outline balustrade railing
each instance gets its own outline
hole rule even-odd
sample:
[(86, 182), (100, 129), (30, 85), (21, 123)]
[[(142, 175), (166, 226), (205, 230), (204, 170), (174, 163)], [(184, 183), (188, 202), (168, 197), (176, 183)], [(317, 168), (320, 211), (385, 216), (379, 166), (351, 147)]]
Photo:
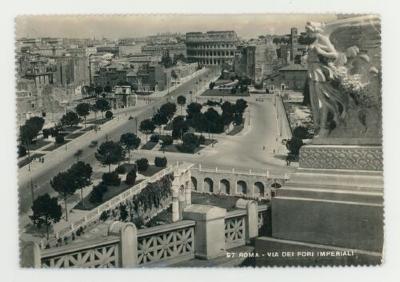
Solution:
[[(203, 244), (208, 244), (203, 237), (196, 237), (196, 221), (192, 220), (183, 220), (178, 222), (142, 229), (126, 235), (115, 236), (115, 234), (111, 234), (111, 236), (92, 239), (88, 241), (80, 242), (51, 249), (39, 250), (40, 266), (44, 268), (81, 268), (122, 267), (123, 265), (144, 266), (168, 265), (192, 259), (196, 256), (196, 249)], [(223, 224), (219, 232), (224, 232), (225, 241), (222, 242), (227, 250), (237, 247), (245, 245), (249, 237), (249, 230), (260, 229), (265, 226), (266, 222), (265, 220), (268, 209), (268, 205), (261, 205), (257, 207), (257, 222), (248, 218), (250, 213), (245, 209), (236, 209), (226, 213)], [(134, 262), (130, 264), (125, 260), (122, 250), (123, 246), (121, 238), (132, 242), (126, 245), (136, 246), (128, 252), (133, 252), (128, 257), (133, 257)], [(256, 232), (253, 236), (257, 236)]]
[(120, 239), (117, 237), (112, 237), (110, 238), (103, 238), (91, 241), (92, 242), (83, 242), (74, 246), (67, 246), (49, 250), (44, 250), (41, 255), (41, 268), (99, 268), (118, 267), (120, 263), (119, 260), (119, 249), (118, 247)]
[(245, 245), (246, 241), (246, 210), (235, 210), (228, 213), (225, 218), (225, 235), (226, 249), (229, 249), (244, 245)]
[(187, 260), (193, 258), (195, 254), (194, 247), (195, 242), (194, 235), (195, 222), (186, 220), (176, 223), (140, 230), (138, 233), (138, 265), (153, 264), (163, 261), (170, 260), (178, 261)]

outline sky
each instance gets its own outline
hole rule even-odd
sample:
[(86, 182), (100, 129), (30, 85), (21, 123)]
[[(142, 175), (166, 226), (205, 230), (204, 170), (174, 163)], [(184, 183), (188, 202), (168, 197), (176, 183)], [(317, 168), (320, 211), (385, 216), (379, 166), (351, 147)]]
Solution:
[(192, 31), (199, 31), (203, 32), (211, 30), (233, 30), (237, 32), (238, 36), (247, 39), (267, 34), (288, 34), (291, 27), (296, 27), (302, 32), (307, 21), (326, 22), (337, 19), (335, 14), (265, 14), (207, 15), (155, 15), (124, 15), (104, 16), (98, 15), (82, 16), (21, 16), (16, 18), (16, 37), (52, 37), (75, 38), (100, 38), (104, 37), (114, 39), (129, 37), (142, 37), (159, 33), (170, 32), (186, 33)]

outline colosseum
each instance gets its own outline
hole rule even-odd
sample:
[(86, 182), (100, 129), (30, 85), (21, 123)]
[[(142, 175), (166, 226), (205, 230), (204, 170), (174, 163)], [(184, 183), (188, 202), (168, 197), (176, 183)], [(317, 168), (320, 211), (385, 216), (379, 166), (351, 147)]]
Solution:
[(232, 64), (236, 48), (239, 41), (237, 35), (235, 31), (209, 31), (205, 33), (199, 32), (192, 32), (186, 33), (186, 40), (187, 56), (190, 62), (197, 62), (204, 65), (220, 65), (225, 63)]

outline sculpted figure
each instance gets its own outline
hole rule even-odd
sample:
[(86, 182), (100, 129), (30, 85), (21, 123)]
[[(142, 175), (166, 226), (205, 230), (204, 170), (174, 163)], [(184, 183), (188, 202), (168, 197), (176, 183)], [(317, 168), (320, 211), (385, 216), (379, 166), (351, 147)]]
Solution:
[(333, 85), (336, 78), (336, 65), (344, 64), (346, 59), (343, 55), (338, 53), (328, 37), (322, 34), (324, 24), (307, 22), (306, 30), (313, 43), (309, 46), (307, 59), (308, 67), (308, 73), (310, 92), (310, 98), (316, 132), (316, 136), (323, 137), (329, 134), (333, 121), (336, 126), (343, 122), (346, 116), (348, 101), (348, 96)]

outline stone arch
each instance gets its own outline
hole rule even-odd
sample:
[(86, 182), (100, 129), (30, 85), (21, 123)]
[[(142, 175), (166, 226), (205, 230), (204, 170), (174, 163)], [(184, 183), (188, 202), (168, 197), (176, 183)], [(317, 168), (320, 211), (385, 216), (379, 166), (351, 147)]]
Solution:
[(240, 194), (246, 195), (247, 193), (247, 183), (245, 181), (241, 180), (240, 180), (238, 181), (237, 182), (237, 193)]
[(229, 195), (230, 193), (230, 183), (229, 181), (225, 179), (221, 179), (220, 182), (220, 189), (221, 193), (223, 193)]
[(259, 196), (264, 197), (265, 195), (265, 188), (263, 183), (258, 181), (254, 183), (254, 194), (255, 196)]
[(213, 193), (214, 189), (213, 188), (213, 184), (214, 184), (212, 179), (207, 177), (204, 180), (204, 192), (206, 192)]
[(196, 191), (198, 190), (197, 183), (197, 179), (195, 177), (191, 177), (192, 190)]

